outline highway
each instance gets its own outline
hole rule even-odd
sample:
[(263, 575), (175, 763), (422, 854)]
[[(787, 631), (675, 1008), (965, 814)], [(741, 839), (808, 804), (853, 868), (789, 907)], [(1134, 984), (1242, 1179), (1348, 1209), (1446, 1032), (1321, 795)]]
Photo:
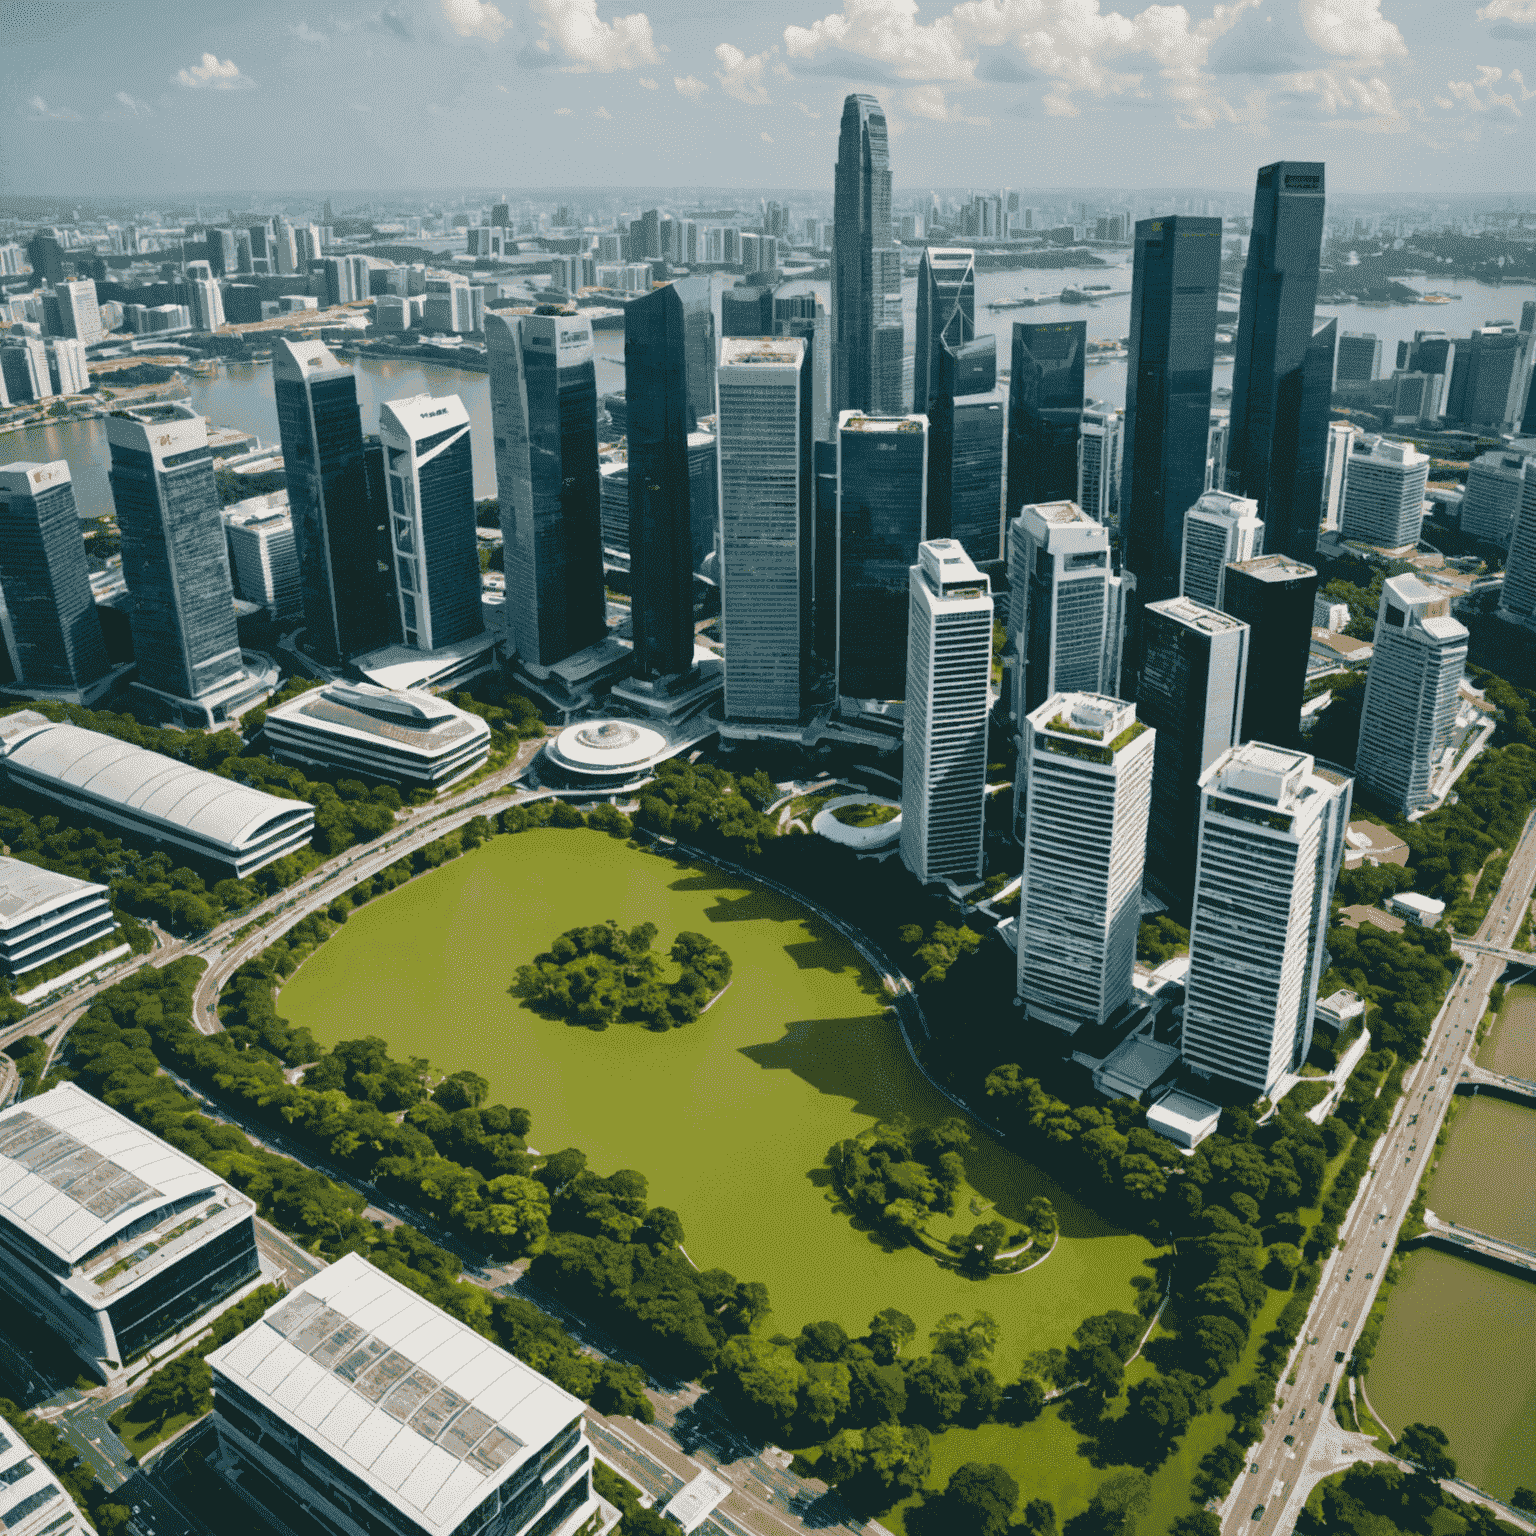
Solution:
[[(1469, 1060), (1492, 987), (1506, 968), (1502, 957), (1470, 952), (1428, 1039), (1423, 1056), (1405, 1076), (1403, 1095), (1392, 1123), (1375, 1150), (1373, 1166), (1340, 1230), (1341, 1244), (1326, 1263), (1298, 1348), (1291, 1357), (1294, 1385), (1281, 1384), (1279, 1400), (1221, 1513), (1225, 1536), (1276, 1536), (1293, 1531), (1305, 1500), (1318, 1481), (1360, 1458), (1369, 1441), (1339, 1429), (1331, 1404), (1355, 1342), (1373, 1304), (1407, 1212), (1434, 1157), (1435, 1143), (1463, 1065)], [(1476, 940), (1502, 949), (1512, 944), (1536, 882), (1536, 817), (1531, 816)], [(1425, 1369), (1433, 1369), (1434, 1353), (1426, 1349)]]

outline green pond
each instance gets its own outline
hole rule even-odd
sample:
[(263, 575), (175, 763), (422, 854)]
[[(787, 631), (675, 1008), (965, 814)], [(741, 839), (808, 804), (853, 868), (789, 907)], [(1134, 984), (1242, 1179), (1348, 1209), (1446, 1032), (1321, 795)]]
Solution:
[[(1483, 1095), (1460, 1098), (1452, 1128), (1428, 1187), (1428, 1205), (1439, 1217), (1536, 1249), (1536, 1189), (1530, 1174), (1536, 1167), (1536, 1108)], [(1499, 1170), (1522, 1169), (1520, 1176), (1504, 1176)], [(1531, 1287), (1531, 1303), (1536, 1309), (1536, 1286)]]
[[(1135, 1302), (1131, 1278), (1150, 1275), (1151, 1243), (1098, 1220), (1035, 1168), (975, 1129), (958, 1220), (971, 1224), (970, 1200), (992, 1201), (1006, 1220), (1038, 1193), (1054, 1201), (1063, 1237), (1046, 1263), (1024, 1275), (969, 1281), (909, 1247), (893, 1251), (834, 1211), (822, 1160), (831, 1144), (899, 1111), (924, 1120), (957, 1113), (911, 1064), (877, 979), (844, 941), (793, 902), (705, 867), (683, 867), (594, 832), (542, 830), (500, 838), (355, 913), (282, 990), (281, 1012), (328, 1044), (372, 1033), (384, 1037), (397, 1057), (425, 1056), (442, 1071), (470, 1067), (490, 1080), (493, 1099), (530, 1108), (533, 1145), (545, 1152), (578, 1145), (600, 1172), (631, 1166), (648, 1175), (651, 1200), (680, 1212), (692, 1261), (767, 1283), (775, 1311), (769, 1327), (788, 1332), (825, 1317), (859, 1333), (880, 1307), (899, 1306), (926, 1332), (946, 1312), (988, 1309), (1004, 1327), (994, 1368), (1012, 1375), (1030, 1349), (1063, 1344), (1083, 1316)], [(684, 928), (707, 932), (732, 954), (735, 978), (710, 1011), (685, 1029), (658, 1034), (630, 1024), (598, 1032), (536, 1017), (511, 992), (516, 970), (566, 928), (608, 919), (655, 922), (661, 950)]]
[(1492, 1071), (1536, 1080), (1536, 986), (1525, 985), (1508, 989), (1498, 1020), (1478, 1050), (1478, 1064)]

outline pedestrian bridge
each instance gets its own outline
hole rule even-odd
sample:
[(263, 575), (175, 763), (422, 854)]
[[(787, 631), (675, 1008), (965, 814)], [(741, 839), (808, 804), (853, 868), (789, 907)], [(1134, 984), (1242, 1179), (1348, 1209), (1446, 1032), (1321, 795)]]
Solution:
[(1426, 1211), (1423, 1218), (1426, 1230), (1418, 1239), (1531, 1279), (1536, 1281), (1536, 1251), (1439, 1217), (1433, 1211)]
[(1471, 939), (1457, 937), (1452, 947), (1465, 958), (1475, 955), (1490, 955), (1504, 960), (1507, 964), (1536, 969), (1536, 951), (1527, 950), (1523, 951)]
[(1470, 1063), (1462, 1069), (1455, 1085), (1456, 1092), (1472, 1094), (1487, 1093), (1493, 1096), (1536, 1105), (1536, 1083), (1507, 1074), (1501, 1074)]

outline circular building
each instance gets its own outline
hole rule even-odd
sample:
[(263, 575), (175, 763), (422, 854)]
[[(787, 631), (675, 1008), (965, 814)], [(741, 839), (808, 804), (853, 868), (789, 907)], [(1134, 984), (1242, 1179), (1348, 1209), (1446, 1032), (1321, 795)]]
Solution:
[[(811, 832), (859, 852), (869, 852), (886, 848), (899, 841), (901, 830), (901, 809), (898, 803), (872, 795), (851, 794), (830, 800), (811, 822)], [(851, 813), (848, 819), (841, 818), (835, 813), (844, 809)], [(855, 808), (868, 808), (861, 815)]]
[(607, 792), (648, 774), (661, 761), (677, 750), (663, 734), (641, 723), (617, 718), (578, 722), (566, 728), (544, 747), (540, 778), (572, 788)]

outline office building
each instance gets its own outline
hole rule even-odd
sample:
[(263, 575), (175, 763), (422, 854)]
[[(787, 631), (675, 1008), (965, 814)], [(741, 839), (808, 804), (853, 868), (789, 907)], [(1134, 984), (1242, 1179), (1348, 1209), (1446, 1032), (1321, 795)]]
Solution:
[(1003, 462), (1007, 396), (996, 384), (995, 337), (986, 336), (957, 349), (944, 348), (940, 357), (937, 390), (930, 402), (928, 529), (933, 538), (951, 538), (959, 542), (970, 559), (984, 562), (998, 559), (1002, 541)]
[(110, 669), (89, 581), (89, 574), (69, 465), (63, 460), (45, 464), (21, 462), (0, 465), (0, 649), (8, 650), (15, 679), (29, 688), (78, 694), (107, 675)]
[(1221, 252), (1221, 220), (1180, 216), (1138, 221), (1136, 227), (1120, 513), (1127, 565), (1135, 574), (1138, 604), (1177, 596), (1182, 556), (1183, 518), (1204, 490)]
[(1156, 732), (1145, 879), (1183, 920), (1193, 898), (1201, 776), (1222, 754), (1239, 742), (1251, 639), (1250, 626), (1187, 595), (1148, 605), (1144, 615), (1145, 654), (1136, 709), (1138, 717)]
[(1225, 612), (1250, 625), (1251, 639), (1241, 741), (1257, 740), (1290, 748), (1298, 738), (1310, 648), (1312, 615), (1318, 586), (1317, 569), (1280, 554), (1268, 554), (1228, 566), (1221, 604)]
[(1331, 896), (1344, 851), (1353, 783), (1346, 777), (1317, 771), (1311, 756), (1252, 741), (1226, 752), (1200, 778), (1199, 848), (1181, 1043), (1182, 1058), (1198, 1072), (1239, 1084), (1257, 1096), (1268, 1095), (1285, 1074), (1300, 1070), (1310, 1047), (1319, 981), (1327, 963), (1325, 944)]
[(774, 335), (801, 337), (810, 346), (813, 381), (813, 429), (816, 442), (831, 444), (834, 438), (831, 409), (831, 327), (829, 310), (816, 293), (774, 299)]
[(1004, 515), (1012, 519), (1022, 506), (1070, 499), (1077, 492), (1079, 439), (1084, 407), (1086, 321), (1039, 324), (1016, 322), (1012, 330), (1012, 352), (1008, 404), (1007, 486)]
[(210, 279), (197, 279), (187, 282), (193, 324), (200, 330), (214, 332), (222, 328), (226, 322), (222, 294), (218, 283)]
[(1329, 422), (1325, 457), (1322, 511), (1322, 528), (1328, 531), (1336, 531), (1340, 526), (1349, 455), (1357, 429), (1350, 422)]
[(1536, 477), (1536, 460), (1517, 452), (1495, 451), (1481, 454), (1469, 468), (1461, 510), (1460, 528), (1464, 534), (1507, 548), (1512, 537), (1527, 478)]
[(725, 650), (725, 714), (731, 721), (795, 722), (807, 707), (811, 665), (815, 545), (811, 351), (804, 339), (788, 337), (753, 340), (727, 338), (722, 342), (718, 381), (718, 419), (721, 607), (723, 630), (730, 638)]
[(266, 1526), (333, 1536), (571, 1536), (588, 1531), (600, 1507), (591, 1486), (592, 1452), (584, 1433), (581, 1401), (356, 1254), (349, 1254), (312, 1277), (243, 1333), (207, 1356), (212, 1373), (218, 1468), (239, 1500), (252, 1505)]
[(1070, 1033), (1086, 1025), (1101, 1025), (1130, 1005), (1152, 782), (1156, 734), (1137, 720), (1134, 706), (1116, 698), (1086, 693), (1058, 693), (1028, 715), (1020, 746), (1023, 791), (1027, 806), (1017, 948), (1017, 988), (1031, 1018)]
[(1230, 438), (1230, 415), (1225, 409), (1212, 408), (1207, 443), (1206, 490), (1219, 489), (1225, 487), (1227, 456)]
[(1089, 516), (1108, 527), (1118, 523), (1120, 510), (1121, 464), (1124, 435), (1124, 411), (1096, 402), (1085, 404), (1079, 438), (1076, 497), (1077, 505)]
[(918, 414), (928, 413), (942, 386), (941, 373), (944, 350), (959, 350), (975, 339), (975, 281), (974, 250), (956, 248), (924, 247), (918, 273), (913, 401), (912, 410)]
[(1319, 162), (1276, 162), (1258, 171), (1251, 238), (1243, 279), (1234, 369), (1227, 488), (1255, 499), (1266, 527), (1265, 544), (1271, 551), (1306, 560), (1315, 552), (1333, 372), (1333, 334), (1328, 334), (1327, 374), (1317, 379), (1313, 341), (1324, 210), (1324, 165)]
[(0, 342), (0, 381), (9, 404), (19, 404), (50, 398), (53, 392), (47, 354), (43, 340), (35, 336), (17, 335), (13, 333)]
[(287, 619), (303, 615), (303, 595), (296, 538), (286, 489), (259, 495), (225, 507), (222, 514), (229, 551), (233, 588), (237, 598), (266, 607), (274, 618)]
[(838, 442), (818, 440), (813, 444), (815, 541), (814, 546), (813, 619), (813, 650), (818, 659), (835, 666), (837, 644), (838, 538)]
[(436, 792), (474, 772), (488, 760), (490, 729), (483, 719), (422, 690), (401, 691), (337, 680), (299, 695), (268, 711), (264, 732), (272, 756), (306, 769), (315, 768), (395, 783), (409, 790), (420, 788)]
[(1368, 434), (1355, 441), (1350, 452), (1341, 515), (1341, 534), (1347, 539), (1355, 539), (1374, 546), (1391, 549), (1414, 546), (1418, 539), (1424, 514), (1424, 494), (1431, 459), (1410, 443)]
[(871, 416), (846, 410), (840, 415), (838, 432), (837, 589), (836, 671), (838, 696), (848, 699), (899, 699), (905, 687), (908, 610), (908, 575), (919, 545), (926, 540), (928, 423), (924, 416)]
[(1209, 607), (1221, 608), (1227, 567), (1231, 563), (1251, 560), (1263, 553), (1264, 526), (1257, 513), (1255, 501), (1219, 490), (1206, 491), (1186, 514), (1180, 585), (1181, 594)]
[(738, 285), (721, 292), (721, 338), (750, 338), (767, 337), (774, 334), (774, 297), (771, 287), (752, 287)]
[(53, 394), (61, 396), (84, 393), (89, 387), (90, 382), (84, 344), (75, 338), (48, 338), (45, 345), (50, 384)]
[(27, 244), (27, 259), (35, 280), (46, 284), (57, 285), (63, 281), (63, 267), (62, 248), (56, 236), (50, 232), (38, 231)]
[(0, 1113), (0, 1167), (5, 1171), (0, 1203), (0, 1271), (11, 1305), (62, 1339), (85, 1364), (106, 1376), (115, 1372), (158, 1343), (184, 1331), (218, 1303), (260, 1280), (252, 1201), (205, 1167), (69, 1081)]
[(1449, 594), (1408, 574), (1385, 580), (1373, 640), (1374, 649), (1367, 676), (1357, 756), (1357, 774), (1362, 787), (1403, 816), (1434, 802), (1434, 783), (1443, 755), (1452, 744), (1457, 712), (1458, 691), (1468, 652), (1469, 631), (1450, 615)]
[(867, 94), (850, 94), (843, 106), (835, 177), (831, 301), (833, 364), (832, 411), (840, 417), (844, 411), (898, 413), (903, 409), (902, 370), (904, 332), (901, 308), (900, 253), (891, 236), (891, 178), (886, 117), (877, 99)]
[(469, 640), (483, 633), (478, 548), (476, 543), (469, 414), (458, 396), (435, 397), (425, 394), (381, 404), (379, 425), (386, 469), (386, 485), (400, 627), (406, 645), (422, 651), (440, 650)]
[(157, 696), (176, 718), (209, 725), (236, 715), (263, 691), (258, 681), (245, 671), (237, 633), (226, 542), (204, 419), (185, 404), (167, 403), (116, 410), (105, 419), (111, 456), (110, 479), (122, 543), (123, 571), (131, 597), (131, 620), (139, 687)]
[(323, 663), (337, 665), (389, 639), (388, 585), (379, 568), (386, 546), (379, 530), (385, 516), (371, 489), (354, 372), (320, 341), (293, 341), (279, 336), (273, 344), (273, 379), (289, 502), (299, 563), (306, 645)]
[(1445, 413), (1446, 426), (1481, 428), (1496, 431), (1508, 429), (1521, 421), (1531, 381), (1532, 352), (1536, 337), (1507, 323), (1493, 323), (1473, 330), (1468, 338), (1456, 341), (1453, 364), (1449, 374)]
[(1382, 343), (1379, 337), (1371, 333), (1357, 333), (1345, 331), (1339, 337), (1334, 384), (1366, 383), (1377, 379), (1381, 372)]
[(0, 856), (0, 975), (16, 979), (116, 932), (118, 924), (110, 905), (106, 886), (91, 883), (14, 858)]
[[(585, 317), (569, 315), (520, 315), (490, 311), (485, 321), (506, 583), (508, 644), (526, 664), (547, 668), (601, 641), (607, 634), (603, 578), (602, 495), (597, 449), (597, 402), (591, 322)], [(624, 550), (629, 551), (626, 505)]]
[(900, 849), (903, 862), (921, 883), (949, 880), (963, 886), (978, 882), (982, 877), (993, 608), (988, 578), (979, 572), (957, 540), (942, 539), (921, 543), (918, 563), (911, 568), (904, 725), (904, 763)]
[(1500, 618), (1536, 630), (1536, 473), (1527, 472), (1521, 502), (1510, 543), (1504, 582), (1501, 590), (1498, 612)]
[(44, 328), (48, 335), (76, 338), (88, 347), (103, 339), (95, 281), (88, 279), (56, 283), (51, 292), (44, 291)]
[(689, 674), (693, 664), (693, 535), (688, 440), (702, 416), (713, 411), (715, 350), (709, 279), (689, 278), (663, 286), (625, 306), (625, 366), (630, 505), (630, 546), (635, 671), (642, 680)]

